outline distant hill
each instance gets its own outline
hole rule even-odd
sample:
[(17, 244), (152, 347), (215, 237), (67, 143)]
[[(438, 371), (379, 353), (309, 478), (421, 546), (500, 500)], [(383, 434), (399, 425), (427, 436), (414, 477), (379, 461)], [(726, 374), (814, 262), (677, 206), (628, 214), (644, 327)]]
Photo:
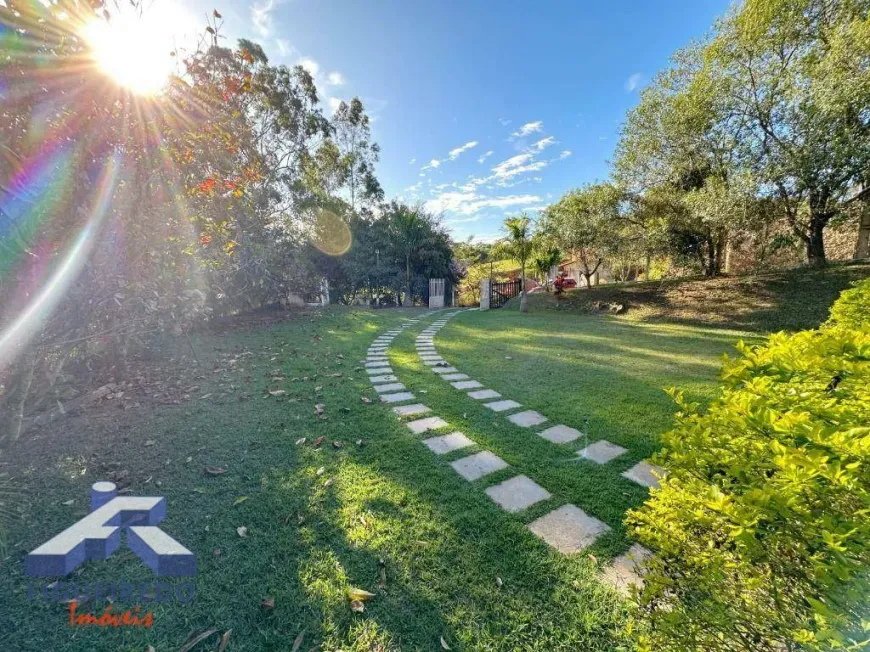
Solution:
[[(549, 293), (529, 294), (529, 311), (556, 310), (590, 314), (599, 312), (595, 307), (597, 303), (623, 305), (625, 311), (616, 318), (639, 321), (656, 321), (697, 325), (712, 325), (756, 332), (773, 332), (781, 330), (799, 330), (818, 326), (827, 316), (829, 308), (841, 291), (857, 280), (870, 277), (870, 262), (850, 264), (836, 264), (822, 270), (804, 268), (780, 272), (708, 279), (698, 278), (602, 285), (591, 289), (581, 288), (566, 291), (561, 300)], [(502, 309), (518, 309), (518, 299), (513, 299)]]

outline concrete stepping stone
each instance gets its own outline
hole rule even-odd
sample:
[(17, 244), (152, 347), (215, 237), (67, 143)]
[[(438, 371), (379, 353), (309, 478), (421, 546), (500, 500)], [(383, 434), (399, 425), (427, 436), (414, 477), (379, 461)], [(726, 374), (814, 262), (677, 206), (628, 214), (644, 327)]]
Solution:
[(455, 432), (450, 434), (426, 439), (423, 443), (435, 453), (441, 455), (470, 446), (474, 445), (474, 442), (468, 438), (461, 432)]
[(468, 481), (473, 481), (497, 471), (508, 467), (508, 464), (490, 451), (483, 451), (476, 454), (462, 458), (451, 463), (451, 465), (458, 474)]
[(390, 359), (386, 356), (370, 356), (365, 359), (365, 362), (382, 362), (387, 361)]
[(401, 383), (387, 383), (389, 384), (375, 385), (373, 387), (376, 392), (380, 394), (385, 393), (389, 393), (404, 390), (406, 389), (405, 385)]
[(580, 437), (583, 433), (573, 428), (559, 424), (560, 425), (553, 426), (537, 434), (541, 437), (556, 444), (566, 443), (574, 440)]
[(383, 361), (369, 362), (365, 363), (366, 368), (388, 367), (390, 363), (387, 359)]
[(642, 461), (623, 473), (621, 475), (643, 486), (650, 488), (658, 488), (660, 484), (658, 476), (664, 476), (665, 472), (663, 468), (652, 464), (646, 461)]
[(536, 503), (550, 498), (551, 494), (542, 487), (523, 474), (509, 479), (499, 484), (489, 487), (485, 491), (496, 503), (508, 512), (519, 512)]
[(469, 392), (468, 391), (468, 396), (474, 399), (478, 400), (482, 400), (496, 398), (500, 398), (502, 395), (498, 392), (494, 390), (488, 389), (485, 389)]
[(627, 452), (627, 449), (612, 443), (606, 440), (600, 440), (589, 445), (585, 448), (577, 451), (580, 456), (600, 464), (604, 464)]
[(427, 413), (432, 410), (428, 407), (419, 403), (417, 404), (405, 405), (392, 408), (393, 412), (400, 416), (410, 416)]
[(382, 375), (380, 376), (370, 376), (369, 379), (373, 384), (380, 383), (384, 383), (395, 382), (399, 379), (394, 375)]
[(455, 373), (451, 374), (445, 374), (441, 375), (441, 378), (447, 381), (454, 381), (467, 380), (470, 378), (467, 374), (459, 373)]
[(513, 414), (506, 417), (513, 423), (521, 427), (530, 427), (544, 423), (548, 419), (536, 411), (530, 410), (525, 411)]
[(610, 530), (609, 526), (597, 519), (588, 515), (580, 508), (571, 504), (567, 504), (537, 519), (528, 525), (529, 529), (536, 535), (563, 554), (573, 554), (581, 551), (592, 544), (602, 534)]
[(371, 376), (376, 375), (387, 374), (391, 374), (392, 372), (391, 368), (387, 367), (380, 366), (376, 367), (366, 368), (366, 372)]
[(513, 400), (502, 400), (484, 404), (484, 406), (496, 412), (501, 412), (515, 408), (522, 407), (521, 404)]
[(388, 394), (383, 394), (379, 396), (381, 401), (387, 403), (394, 403), (407, 401), (415, 399), (414, 395), (410, 392), (398, 392), (400, 393)]
[(437, 374), (441, 374), (454, 373), (458, 372), (458, 369), (452, 366), (439, 366), (435, 365), (432, 370)]
[(614, 559), (612, 563), (601, 571), (601, 580), (610, 585), (619, 592), (627, 596), (631, 594), (631, 586), (642, 587), (644, 566), (652, 553), (639, 544), (634, 544), (626, 553)]
[(426, 360), (441, 360), (442, 358), (439, 354), (435, 353), (431, 353), (433, 354), (422, 354), (420, 355), (421, 359)]
[(423, 360), (423, 364), (427, 366), (435, 366), (439, 364), (440, 363), (445, 362), (447, 362), (442, 359), (434, 359), (430, 360)]
[(448, 426), (448, 423), (441, 418), (436, 416), (432, 416), (409, 422), (406, 424), (411, 431), (416, 434), (420, 434), (427, 431)]
[(479, 381), (473, 380), (462, 380), (455, 382), (451, 382), (451, 385), (455, 388), (461, 390), (480, 388), (484, 386)]

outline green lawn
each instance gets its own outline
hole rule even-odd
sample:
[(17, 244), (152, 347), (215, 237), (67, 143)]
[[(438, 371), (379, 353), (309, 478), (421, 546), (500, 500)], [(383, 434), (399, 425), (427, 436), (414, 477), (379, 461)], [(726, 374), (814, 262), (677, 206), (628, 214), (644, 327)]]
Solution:
[[(219, 633), (233, 629), (228, 650), (290, 650), (301, 633), (300, 650), (436, 650), (442, 638), (454, 650), (617, 650), (625, 643), (626, 604), (595, 579), (598, 567), (630, 546), (620, 523), (625, 509), (643, 501), (646, 491), (618, 474), (655, 450), (658, 435), (669, 427), (673, 406), (661, 388), (679, 384), (691, 397), (705, 401), (714, 394), (719, 358), (742, 334), (732, 331), (562, 314), (523, 315), (508, 311), (460, 314), (437, 335), (438, 349), (462, 371), (557, 422), (580, 427), (588, 416), (592, 439), (604, 438), (629, 448), (629, 454), (604, 467), (574, 460), (578, 445), (557, 446), (507, 422), (439, 379), (418, 361), (413, 338), (434, 316), (401, 333), (390, 352), (395, 373), (439, 416), (514, 467), (469, 485), (446, 464), (474, 449), (436, 458), (383, 404), (362, 402), (360, 396), (376, 397), (358, 363), (374, 337), (423, 310), (357, 311), (333, 309), (328, 314), (192, 337), (201, 364), (194, 368), (185, 342), (168, 346), (148, 365), (149, 373), (167, 375), (180, 405), (159, 404), (143, 394), (140, 406), (124, 411), (107, 403), (30, 434), (2, 459), (0, 470), (11, 475), (21, 517), (12, 524), (0, 585), (0, 649), (7, 650), (178, 650), (195, 630), (220, 630), (193, 650), (215, 649)], [(162, 527), (198, 555), (197, 598), (188, 605), (155, 605), (152, 629), (69, 628), (66, 606), (27, 601), (22, 566), (24, 554), (86, 514), (88, 486), (99, 479), (125, 477), (133, 495), (165, 495), (169, 513)], [(531, 535), (524, 524), (565, 502), (574, 503), (614, 528), (586, 554), (565, 558)], [(553, 499), (515, 516), (503, 512), (481, 490), (519, 471), (551, 491)], [(107, 562), (85, 564), (70, 579), (81, 582), (155, 579), (134, 555), (123, 548)], [(362, 615), (351, 611), (345, 592), (352, 586), (375, 592)], [(227, 473), (210, 477), (205, 467), (223, 467)], [(273, 610), (260, 605), (266, 596), (275, 599)], [(267, 396), (269, 390), (285, 389), (284, 397)], [(316, 415), (315, 404), (325, 405), (323, 417)], [(99, 614), (104, 605), (83, 606)]]

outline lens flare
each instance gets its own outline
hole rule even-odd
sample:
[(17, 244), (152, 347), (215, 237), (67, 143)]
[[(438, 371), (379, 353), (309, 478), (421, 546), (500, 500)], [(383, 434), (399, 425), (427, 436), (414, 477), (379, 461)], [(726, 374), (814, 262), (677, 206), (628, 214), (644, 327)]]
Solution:
[(120, 165), (118, 157), (112, 157), (107, 161), (99, 176), (99, 190), (94, 198), (89, 219), (45, 285), (29, 303), (19, 316), (0, 333), (0, 370), (13, 361), (19, 351), (41, 330), (41, 326), (64, 296), (70, 286), (78, 276), (88, 259), (102, 225), (109, 211), (109, 204), (116, 187)]
[(324, 253), (334, 256), (342, 255), (350, 249), (352, 242), (352, 235), (350, 229), (343, 219), (331, 211), (324, 209), (317, 209), (315, 213), (314, 232), (313, 242), (318, 249)]

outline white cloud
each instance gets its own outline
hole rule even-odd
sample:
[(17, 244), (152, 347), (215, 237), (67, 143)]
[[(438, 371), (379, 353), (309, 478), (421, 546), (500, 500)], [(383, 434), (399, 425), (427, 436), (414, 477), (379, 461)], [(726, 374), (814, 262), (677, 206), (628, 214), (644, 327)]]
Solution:
[(569, 150), (563, 150), (560, 154), (558, 158), (560, 159), (558, 160), (563, 160), (571, 156), (572, 152)]
[(427, 201), (425, 205), (427, 210), (435, 213), (446, 212), (464, 215), (471, 215), (485, 208), (506, 208), (512, 206), (525, 205), (541, 201), (541, 197), (534, 195), (511, 195), (499, 197), (489, 197), (472, 192), (447, 192), (439, 194), (435, 199)]
[(295, 52), (294, 48), (290, 44), (288, 40), (280, 38), (276, 38), (275, 41), (276, 46), (282, 56), (287, 56)]
[(320, 69), (319, 65), (317, 61), (309, 57), (303, 57), (296, 63), (309, 72), (312, 77), (317, 77)]
[(327, 76), (326, 81), (327, 85), (334, 86), (340, 86), (345, 84), (346, 80), (341, 72), (335, 71), (331, 71)]
[(642, 80), (642, 74), (638, 72), (633, 74), (629, 76), (624, 85), (626, 92), (632, 92), (639, 87)]
[(526, 206), (522, 208), (522, 211), (539, 212), (546, 209), (548, 207), (545, 205), (538, 205), (534, 206)]
[(514, 168), (518, 167), (526, 163), (532, 159), (533, 155), (529, 153), (524, 153), (512, 157), (498, 164), (491, 169), (497, 175), (503, 174)]
[(273, 30), (274, 26), (274, 22), (271, 13), (275, 7), (275, 0), (264, 0), (261, 2), (256, 2), (250, 6), (252, 24), (255, 32), (260, 36), (264, 38), (269, 37)]
[(494, 153), (493, 150), (490, 150), (477, 159), (480, 164), (484, 163), (484, 161)]
[(449, 152), (448, 156), (450, 160), (455, 160), (460, 154), (477, 146), (479, 141), (470, 141), (461, 146), (455, 148)]
[(533, 149), (539, 152), (547, 147), (557, 143), (553, 137), (547, 137), (538, 141), (532, 145), (532, 149)]
[(504, 126), (511, 124), (512, 120), (503, 118), (499, 118), (498, 120), (501, 125)]
[(441, 165), (441, 161), (437, 159), (432, 159), (429, 163), (421, 168), (423, 170), (429, 169), (433, 169), (437, 168)]
[(409, 165), (414, 165), (416, 162), (416, 158), (411, 158), (409, 162)]
[(536, 121), (534, 122), (526, 123), (518, 130), (512, 134), (515, 137), (523, 137), (536, 132), (540, 132), (543, 127), (543, 121)]

